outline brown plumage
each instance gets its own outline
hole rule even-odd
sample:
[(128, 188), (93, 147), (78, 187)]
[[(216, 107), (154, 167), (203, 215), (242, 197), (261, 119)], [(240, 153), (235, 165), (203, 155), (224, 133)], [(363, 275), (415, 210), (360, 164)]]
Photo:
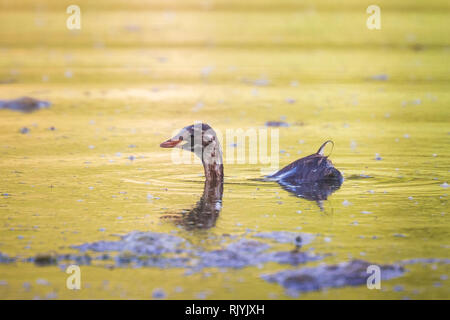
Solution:
[(172, 148), (176, 147), (185, 150), (193, 152), (201, 159), (204, 168), (205, 178), (204, 190), (202, 196), (193, 209), (169, 217), (175, 220), (177, 224), (184, 226), (187, 230), (198, 229), (207, 229), (215, 226), (218, 217), (222, 207), (223, 183), (224, 174), (223, 170), (222, 151), (215, 132), (208, 124), (198, 124), (185, 127), (172, 138), (159, 145), (164, 148)]
[(201, 123), (202, 124), (191, 125), (182, 129), (172, 138), (160, 144), (161, 147), (166, 148), (172, 148), (176, 147), (185, 150), (193, 152), (201, 159), (204, 169), (205, 177), (207, 181), (223, 182), (223, 167), (222, 150), (215, 131), (207, 124)]

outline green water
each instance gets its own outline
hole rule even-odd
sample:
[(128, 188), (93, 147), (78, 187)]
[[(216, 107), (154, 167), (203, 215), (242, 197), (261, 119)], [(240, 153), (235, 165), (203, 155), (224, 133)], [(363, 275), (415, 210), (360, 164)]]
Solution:
[[(265, 282), (259, 275), (296, 267), (269, 263), (262, 266), (223, 270), (212, 268), (187, 276), (184, 269), (132, 268), (109, 269), (99, 265), (82, 266), (82, 290), (66, 290), (66, 273), (57, 266), (40, 267), (19, 260), (41, 253), (76, 253), (69, 246), (101, 240), (112, 240), (134, 230), (173, 233), (207, 250), (221, 246), (212, 236), (227, 234), (243, 237), (247, 230), (314, 233), (315, 239), (303, 249), (331, 256), (298, 267), (338, 263), (357, 257), (378, 265), (416, 258), (449, 258), (450, 243), (448, 202), (450, 127), (449, 4), (445, 1), (379, 1), (382, 12), (382, 29), (374, 32), (365, 27), (367, 3), (358, 1), (273, 1), (184, 1), (180, 2), (136, 1), (77, 1), (82, 11), (82, 29), (74, 33), (66, 29), (68, 1), (0, 1), (0, 99), (28, 96), (51, 101), (52, 107), (29, 115), (0, 109), (0, 195), (0, 218), (0, 252), (19, 259), (18, 263), (0, 265), (0, 299), (61, 298), (129, 298), (150, 299), (155, 288), (162, 288), (169, 299), (193, 298), (222, 299), (291, 299), (279, 285)], [(274, 182), (259, 182), (261, 164), (225, 164), (223, 207), (215, 227), (205, 230), (188, 231), (161, 217), (193, 208), (203, 193), (202, 167), (197, 164), (173, 165), (170, 152), (158, 146), (177, 129), (201, 120), (218, 130), (262, 128), (268, 120), (284, 120), (291, 126), (279, 128), (280, 167), (316, 151), (322, 142), (331, 138), (336, 145), (330, 158), (346, 179), (342, 187), (325, 201), (322, 210), (313, 202), (291, 195)], [(328, 298), (445, 299), (449, 297), (448, 264), (408, 264), (405, 275), (382, 283), (382, 290), (368, 290), (365, 286), (336, 288), (299, 295), (300, 299)], [(375, 75), (386, 75), (388, 80), (370, 80)], [(265, 86), (253, 85), (257, 79), (269, 81)], [(29, 135), (18, 132), (22, 126), (30, 129)]]

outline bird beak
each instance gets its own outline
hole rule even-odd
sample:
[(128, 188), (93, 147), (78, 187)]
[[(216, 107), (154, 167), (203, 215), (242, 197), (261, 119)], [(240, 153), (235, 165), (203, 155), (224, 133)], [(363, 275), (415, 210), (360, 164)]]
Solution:
[(173, 148), (178, 145), (178, 144), (182, 142), (182, 140), (174, 139), (170, 139), (160, 144), (160, 147), (165, 148)]

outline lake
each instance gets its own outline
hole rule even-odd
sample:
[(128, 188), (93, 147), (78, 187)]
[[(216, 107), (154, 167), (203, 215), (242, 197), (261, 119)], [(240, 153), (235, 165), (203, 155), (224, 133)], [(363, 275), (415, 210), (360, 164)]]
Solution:
[[(51, 102), (51, 107), (31, 113), (0, 110), (0, 299), (449, 299), (450, 226), (448, 197), (450, 142), (450, 4), (446, 1), (376, 1), (381, 10), (381, 30), (368, 30), (366, 4), (356, 1), (233, 0), (199, 1), (76, 1), (81, 10), (81, 30), (69, 30), (66, 25), (68, 1), (1, 1), (0, 7), (0, 100), (27, 96)], [(221, 203), (214, 218), (198, 226), (185, 219), (201, 207), (205, 181), (200, 163), (173, 163), (171, 151), (158, 146), (178, 130), (199, 120), (222, 132), (221, 144), (225, 152), (240, 145), (226, 139), (226, 130), (278, 130), (279, 168), (315, 152), (324, 141), (331, 139), (335, 143), (330, 158), (346, 179), (340, 188), (320, 201), (305, 199), (262, 177), (269, 164), (250, 163), (248, 145), (244, 163), (224, 161), (225, 178)], [(370, 265), (402, 267), (402, 271), (381, 282), (381, 290), (369, 290), (365, 283), (339, 282), (321, 268), (359, 260)], [(66, 267), (71, 264), (81, 265), (81, 290), (68, 290)], [(268, 276), (288, 270), (304, 270), (292, 290), (287, 281), (269, 281)], [(266, 127), (267, 121), (280, 121), (286, 126)], [(295, 238), (301, 235), (301, 248), (295, 248)]]

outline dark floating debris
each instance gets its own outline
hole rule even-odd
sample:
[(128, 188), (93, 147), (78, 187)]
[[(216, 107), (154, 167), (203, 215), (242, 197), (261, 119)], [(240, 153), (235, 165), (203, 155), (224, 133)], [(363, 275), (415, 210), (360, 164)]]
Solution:
[(157, 299), (162, 299), (166, 298), (167, 295), (163, 289), (157, 288), (158, 289), (154, 289), (152, 293), (152, 298)]
[(32, 262), (38, 266), (45, 266), (56, 265), (60, 262), (65, 261), (72, 261), (79, 265), (90, 265), (93, 258), (86, 254), (82, 255), (68, 254), (64, 254), (46, 253), (42, 253), (37, 255), (33, 258), (28, 258), (25, 262)]
[(265, 124), (265, 126), (270, 127), (289, 127), (289, 124), (287, 122), (281, 121), (267, 121)]
[(200, 257), (200, 261), (195, 267), (195, 269), (207, 268), (207, 267), (230, 268), (242, 268), (247, 266), (258, 265), (270, 262), (274, 262), (282, 264), (289, 264), (294, 266), (311, 261), (321, 260), (323, 257), (310, 253), (295, 251), (267, 251), (270, 247), (269, 245), (255, 240), (242, 239), (237, 242), (231, 243), (224, 249), (209, 251), (199, 251), (195, 254)]
[(258, 254), (270, 248), (270, 245), (265, 243), (260, 242), (255, 240), (241, 239), (239, 241), (231, 243), (227, 247), (228, 250), (240, 253), (249, 254)]
[[(38, 254), (34, 257), (27, 258), (22, 261), (25, 262), (33, 263), (38, 266), (46, 266), (57, 265), (61, 262), (65, 261), (74, 263), (78, 265), (90, 265), (93, 258), (87, 254), (82, 255), (70, 254), (66, 254), (43, 253)], [(102, 260), (102, 256), (97, 259)]]
[(182, 238), (164, 233), (150, 232), (141, 232), (135, 231), (121, 237), (121, 240), (115, 241), (102, 241), (83, 244), (79, 246), (74, 246), (72, 247), (84, 252), (88, 250), (99, 252), (106, 252), (111, 251), (128, 252), (134, 254), (156, 255), (160, 255), (165, 253), (184, 252), (182, 245), (189, 246), (189, 243)]
[(16, 259), (8, 256), (9, 255), (4, 254), (0, 252), (0, 263), (11, 263), (16, 261)]
[(293, 243), (291, 244), (297, 245), (299, 240), (298, 237), (300, 237), (301, 241), (301, 245), (305, 245), (311, 242), (314, 238), (314, 236), (310, 234), (284, 231), (274, 231), (270, 232), (262, 232), (254, 234), (253, 237), (255, 237), (274, 240), (275, 241), (279, 243)]
[(39, 266), (55, 265), (57, 264), (57, 260), (55, 256), (56, 255), (50, 254), (37, 254), (34, 259), (34, 263)]
[(294, 250), (288, 251), (284, 251), (270, 252), (265, 256), (266, 262), (276, 262), (280, 264), (287, 264), (295, 266), (306, 263), (312, 261), (317, 261), (323, 259), (323, 256), (311, 254), (304, 252), (299, 252), (300, 248), (296, 247)]
[[(261, 276), (265, 281), (278, 283), (286, 289), (287, 293), (294, 296), (300, 293), (347, 286), (359, 286), (367, 283), (367, 280), (370, 275), (367, 270), (371, 263), (361, 260), (350, 260), (352, 261), (342, 263), (335, 265), (320, 265), (316, 267), (304, 268), (296, 270), (286, 270), (274, 274)], [(403, 267), (399, 265), (380, 265), (381, 275), (381, 280), (387, 280), (401, 276), (405, 271)]]
[[(309, 252), (302, 252), (298, 250), (288, 251), (268, 251), (271, 245), (256, 240), (244, 238), (230, 243), (224, 248), (213, 250), (205, 250), (193, 246), (183, 238), (163, 233), (149, 232), (133, 232), (116, 241), (101, 241), (72, 247), (83, 251), (89, 250), (97, 252), (106, 252), (115, 251), (119, 252), (114, 259), (116, 267), (123, 267), (131, 264), (136, 267), (183, 268), (190, 268), (195, 271), (210, 267), (225, 268), (242, 268), (248, 266), (260, 265), (269, 262), (275, 262), (294, 265), (322, 259), (322, 257)], [(269, 235), (262, 233), (257, 236), (274, 239), (282, 243), (289, 243), (296, 244), (295, 240), (300, 234), (285, 232)], [(303, 234), (304, 239), (310, 239), (313, 237)], [(306, 244), (307, 240), (301, 243)]]
[(416, 258), (412, 259), (404, 260), (400, 262), (402, 265), (417, 264), (432, 264), (436, 263), (443, 264), (450, 264), (450, 259), (448, 258)]
[(18, 131), (22, 134), (28, 134), (30, 131), (30, 129), (26, 127), (23, 127)]
[(296, 247), (295, 250), (299, 250), (302, 246), (303, 244), (303, 240), (301, 236), (297, 236), (295, 239), (295, 243), (294, 241)]
[(189, 259), (184, 257), (164, 257), (159, 255), (153, 256), (140, 255), (132, 254), (128, 252), (123, 252), (114, 258), (116, 267), (126, 267), (132, 264), (133, 266), (138, 267), (156, 267), (164, 269), (169, 268), (184, 268), (189, 266)]
[[(73, 246), (73, 248), (78, 249), (83, 252), (90, 250), (96, 252), (118, 252), (114, 259), (116, 267), (124, 267), (133, 264), (138, 267), (157, 267), (161, 268), (178, 267), (187, 267), (189, 259), (182, 257), (166, 257), (165, 254), (178, 254), (183, 255), (190, 251), (186, 249), (191, 245), (182, 238), (164, 233), (148, 232), (139, 232), (135, 231), (123, 236), (117, 241), (101, 241), (83, 244), (79, 246)], [(103, 260), (112, 259), (109, 255)]]
[(47, 101), (39, 100), (29, 97), (21, 97), (21, 98), (10, 100), (0, 100), (0, 109), (6, 109), (28, 113), (33, 112), (37, 110), (46, 108), (50, 107), (51, 103)]

